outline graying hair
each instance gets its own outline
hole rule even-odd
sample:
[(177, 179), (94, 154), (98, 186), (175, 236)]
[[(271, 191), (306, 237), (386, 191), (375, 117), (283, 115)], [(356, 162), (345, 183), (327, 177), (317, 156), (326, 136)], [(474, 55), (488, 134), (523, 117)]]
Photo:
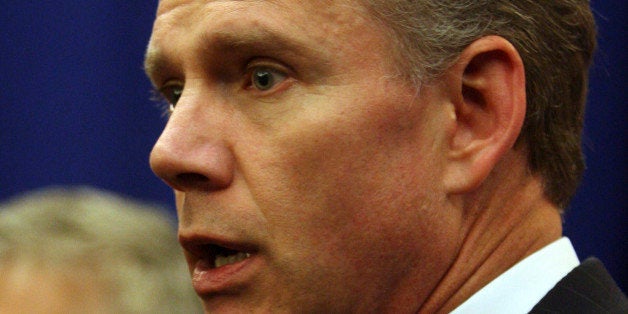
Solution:
[(588, 0), (555, 0), (549, 1), (523, 0), (360, 0), (369, 8), (376, 19), (388, 28), (395, 39), (394, 44), (397, 48), (394, 55), (401, 72), (415, 83), (437, 79), (448, 68), (454, 63), (462, 51), (475, 40), (488, 35), (498, 35), (510, 41), (520, 54), (524, 62), (526, 78), (527, 110), (524, 125), (516, 147), (526, 149), (530, 171), (542, 177), (546, 196), (561, 209), (567, 206), (579, 183), (584, 167), (584, 159), (581, 148), (581, 137), (589, 67), (595, 50), (595, 24)]

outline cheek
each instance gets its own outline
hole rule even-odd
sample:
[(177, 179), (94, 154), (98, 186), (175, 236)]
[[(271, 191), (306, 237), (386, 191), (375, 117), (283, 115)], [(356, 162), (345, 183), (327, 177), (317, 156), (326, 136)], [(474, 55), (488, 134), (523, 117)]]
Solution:
[[(407, 120), (408, 112), (399, 112), (374, 106), (367, 112), (347, 112), (322, 119), (311, 119), (281, 133), (282, 137), (273, 141), (273, 149), (260, 153), (256, 164), (263, 164), (264, 170), (257, 189), (254, 193), (269, 225), (275, 245), (274, 250), (283, 272), (307, 273), (303, 280), (316, 278), (326, 285), (329, 279), (362, 284), (376, 279), (391, 285), (403, 275), (390, 272), (390, 268), (411, 269), (415, 262), (426, 260), (415, 254), (431, 255), (434, 246), (441, 246), (442, 233), (448, 225), (454, 225), (444, 211), (438, 212), (443, 202), (438, 185), (439, 167), (435, 149), (428, 131)], [(401, 256), (398, 252), (413, 252)], [(285, 278), (295, 278), (293, 273)]]
[(426, 126), (409, 117), (419, 115), (421, 110), (398, 109), (397, 103), (375, 102), (370, 104), (357, 100), (351, 102), (361, 104), (360, 108), (352, 108), (329, 115), (310, 115), (311, 119), (303, 121), (282, 135), (275, 150), (278, 154), (270, 168), (275, 168), (277, 173), (285, 175), (284, 184), (288, 182), (287, 192), (297, 193), (296, 198), (304, 204), (319, 203), (325, 208), (345, 208), (338, 213), (326, 213), (334, 215), (341, 215), (348, 209), (359, 211), (382, 204), (398, 203), (413, 195), (425, 194), (425, 189), (436, 187), (434, 183), (438, 181), (439, 168), (436, 148)]
[[(330, 101), (320, 101), (309, 106), (269, 136), (263, 136), (264, 140), (259, 146), (266, 148), (255, 153), (256, 159), (251, 162), (264, 171), (258, 174), (257, 192), (258, 201), (269, 202), (260, 206), (269, 210), (265, 215), (270, 219), (286, 220), (287, 216), (293, 217), (295, 225), (300, 226), (309, 221), (320, 231), (328, 226), (330, 232), (350, 226), (374, 224), (387, 217), (395, 217), (389, 213), (391, 209), (416, 208), (425, 201), (425, 195), (437, 195), (439, 171), (437, 152), (429, 125), (416, 117), (425, 115), (418, 105), (411, 103), (410, 98), (396, 99), (383, 95), (378, 98), (364, 99), (344, 99), (345, 103), (334, 103)], [(273, 209), (285, 208), (280, 214)]]
[[(290, 287), (307, 298), (311, 294), (311, 300), (325, 299), (332, 303), (343, 303), (335, 300), (350, 300), (349, 304), (359, 304), (369, 300), (384, 300), (400, 287), (409, 273), (420, 281), (414, 285), (424, 286), (426, 291), (431, 289), (444, 270), (437, 265), (449, 265), (449, 249), (452, 245), (446, 232), (457, 223), (441, 209), (439, 200), (430, 198), (433, 194), (429, 185), (415, 177), (405, 177), (402, 171), (394, 174), (372, 168), (381, 167), (381, 163), (374, 163), (370, 169), (347, 160), (346, 162), (318, 163), (318, 171), (312, 171), (310, 167), (301, 174), (288, 179), (291, 189), (286, 193), (281, 193), (285, 202), (266, 212), (274, 242), (271, 251), (274, 268), (274, 278), (280, 282), (278, 286)], [(373, 161), (383, 157), (373, 156)]]

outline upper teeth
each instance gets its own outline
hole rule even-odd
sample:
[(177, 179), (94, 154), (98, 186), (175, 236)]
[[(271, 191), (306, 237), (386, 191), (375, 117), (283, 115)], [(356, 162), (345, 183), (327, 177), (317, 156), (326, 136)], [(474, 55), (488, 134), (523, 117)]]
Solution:
[(217, 255), (214, 261), (214, 266), (215, 268), (220, 267), (226, 265), (233, 264), (243, 260), (249, 257), (250, 255), (249, 253), (239, 252), (236, 254), (229, 255), (227, 256), (221, 255)]

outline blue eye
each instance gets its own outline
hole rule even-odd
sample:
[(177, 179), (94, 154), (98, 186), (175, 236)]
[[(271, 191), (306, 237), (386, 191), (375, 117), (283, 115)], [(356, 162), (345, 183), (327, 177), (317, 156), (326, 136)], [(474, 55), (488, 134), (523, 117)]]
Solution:
[(271, 89), (277, 84), (285, 80), (287, 75), (279, 71), (266, 67), (258, 67), (252, 69), (251, 74), (251, 86), (261, 91), (266, 91)]

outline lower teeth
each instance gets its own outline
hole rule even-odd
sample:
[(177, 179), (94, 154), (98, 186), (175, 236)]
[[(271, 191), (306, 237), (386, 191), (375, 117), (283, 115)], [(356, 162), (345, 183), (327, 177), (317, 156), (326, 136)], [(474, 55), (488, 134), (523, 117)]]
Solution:
[(242, 261), (250, 256), (250, 254), (249, 253), (239, 252), (239, 253), (226, 256), (220, 255), (216, 256), (214, 263), (214, 267), (220, 267), (226, 265), (233, 264)]

